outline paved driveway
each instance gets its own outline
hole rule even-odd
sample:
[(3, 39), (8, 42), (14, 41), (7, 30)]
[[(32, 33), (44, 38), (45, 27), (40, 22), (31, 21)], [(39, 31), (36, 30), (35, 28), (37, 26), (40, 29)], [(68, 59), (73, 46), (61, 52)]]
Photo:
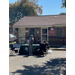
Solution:
[(66, 51), (53, 51), (53, 53), (46, 54), (45, 56), (33, 56), (19, 55), (10, 56), (9, 59), (9, 75), (66, 75)]

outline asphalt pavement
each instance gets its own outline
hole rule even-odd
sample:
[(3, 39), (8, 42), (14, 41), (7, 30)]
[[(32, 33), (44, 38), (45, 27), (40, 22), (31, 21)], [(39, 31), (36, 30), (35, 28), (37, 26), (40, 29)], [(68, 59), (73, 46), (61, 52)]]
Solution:
[(50, 53), (48, 53), (43, 56), (36, 56), (32, 55), (34, 56), (22, 55), (18, 55), (20, 54), (13, 52), (15, 51), (9, 50), (10, 51), (9, 54), (10, 54), (9, 57), (9, 75), (66, 75), (66, 51), (61, 51), (57, 50), (59, 51), (54, 50)]

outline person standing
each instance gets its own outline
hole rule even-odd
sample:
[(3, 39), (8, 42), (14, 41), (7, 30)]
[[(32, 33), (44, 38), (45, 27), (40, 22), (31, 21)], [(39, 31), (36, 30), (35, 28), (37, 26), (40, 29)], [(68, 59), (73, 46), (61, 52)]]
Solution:
[(31, 35), (29, 39), (29, 55), (33, 55), (32, 50), (33, 41), (34, 41), (33, 35)]

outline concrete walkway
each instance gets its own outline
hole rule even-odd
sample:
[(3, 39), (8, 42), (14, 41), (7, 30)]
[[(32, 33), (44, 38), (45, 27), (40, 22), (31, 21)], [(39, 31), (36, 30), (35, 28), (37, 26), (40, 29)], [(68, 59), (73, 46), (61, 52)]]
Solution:
[(66, 48), (66, 45), (63, 46), (59, 48)]
[(63, 46), (58, 48), (52, 48), (52, 50), (57, 50), (62, 51), (60, 50), (66, 51), (66, 45)]

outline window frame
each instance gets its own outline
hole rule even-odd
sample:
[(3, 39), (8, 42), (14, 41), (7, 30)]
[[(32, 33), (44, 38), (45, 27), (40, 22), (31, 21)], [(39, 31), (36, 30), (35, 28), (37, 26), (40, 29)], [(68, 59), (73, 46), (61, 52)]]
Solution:
[[(56, 27), (56, 37), (63, 37), (63, 27)], [(62, 30), (62, 35), (61, 36), (57, 35), (57, 28), (61, 28)]]

